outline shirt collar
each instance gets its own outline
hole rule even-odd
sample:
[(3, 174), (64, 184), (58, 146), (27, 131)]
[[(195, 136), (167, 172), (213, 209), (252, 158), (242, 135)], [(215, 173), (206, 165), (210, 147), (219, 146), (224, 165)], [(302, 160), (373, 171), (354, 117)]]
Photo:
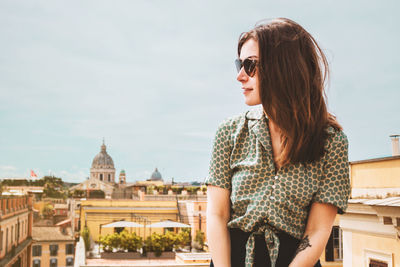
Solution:
[[(246, 114), (246, 118), (250, 120), (259, 120), (263, 118), (263, 116), (266, 116), (263, 110), (262, 104), (261, 106), (260, 104), (259, 106), (253, 109), (249, 110)], [(267, 118), (268, 120), (268, 117)]]

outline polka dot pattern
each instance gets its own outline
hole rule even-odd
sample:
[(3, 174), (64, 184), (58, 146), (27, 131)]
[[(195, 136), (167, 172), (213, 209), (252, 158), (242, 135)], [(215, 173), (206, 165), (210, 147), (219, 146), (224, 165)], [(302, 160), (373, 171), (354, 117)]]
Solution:
[(228, 224), (229, 228), (238, 228), (247, 232), (253, 232), (246, 245), (246, 266), (252, 266), (253, 261), (254, 243), (253, 234), (264, 233), (272, 265), (274, 267), (279, 249), (279, 242), (276, 231), (284, 231), (296, 238), (301, 239), (304, 233), (310, 205), (314, 202), (329, 203), (337, 207), (340, 214), (345, 211), (350, 193), (350, 187), (348, 161), (348, 144), (346, 135), (341, 131), (337, 131), (331, 127), (327, 129), (329, 137), (325, 145), (326, 153), (320, 160), (311, 164), (292, 164), (282, 167), (276, 174), (273, 159), (273, 155), (267, 119), (263, 114), (262, 107), (223, 121), (216, 132), (208, 176), (205, 183), (227, 189), (231, 191), (231, 218)]

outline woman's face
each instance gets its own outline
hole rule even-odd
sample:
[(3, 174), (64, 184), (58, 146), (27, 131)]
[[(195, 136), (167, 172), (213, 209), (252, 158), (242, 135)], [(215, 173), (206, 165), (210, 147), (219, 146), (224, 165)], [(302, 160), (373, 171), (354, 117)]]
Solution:
[[(245, 103), (250, 106), (261, 104), (258, 76), (257, 73), (257, 66), (255, 73), (253, 77), (248, 76), (242, 67), (237, 76), (237, 80), (242, 84), (243, 93), (245, 97)], [(243, 62), (246, 58), (255, 59), (259, 60), (259, 50), (257, 41), (250, 39), (244, 43), (241, 49), (240, 56), (240, 60)]]

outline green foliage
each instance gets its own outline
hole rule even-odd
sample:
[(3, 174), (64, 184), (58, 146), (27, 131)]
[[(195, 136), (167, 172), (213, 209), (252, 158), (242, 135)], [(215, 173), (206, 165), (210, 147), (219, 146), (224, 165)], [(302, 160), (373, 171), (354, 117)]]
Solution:
[(99, 241), (99, 242), (102, 246), (104, 251), (108, 252), (112, 252), (114, 248), (118, 250), (122, 248), (121, 243), (121, 238), (120, 234), (116, 233), (112, 233), (114, 234), (109, 234), (103, 237), (104, 236), (100, 236)]
[(195, 237), (195, 241), (199, 243), (201, 246), (202, 248), (204, 245), (205, 240), (205, 236), (204, 232), (200, 231), (202, 230), (197, 230)]
[(178, 234), (177, 237), (178, 241), (177, 242), (177, 246), (181, 248), (183, 248), (187, 246), (190, 246), (191, 240), (190, 233), (191, 229), (189, 228), (182, 228)]
[(155, 188), (159, 193), (163, 194), (167, 194), (168, 192), (168, 188), (166, 186), (162, 185), (158, 186), (155, 186)]
[(162, 243), (162, 235), (160, 234), (154, 233), (150, 235), (152, 236), (147, 237), (147, 238), (144, 243), (145, 252), (155, 252), (156, 257), (157, 256), (160, 256), (163, 250)]
[(89, 251), (90, 247), (90, 232), (88, 227), (86, 225), (82, 231), (81, 230), (81, 235), (84, 241), (85, 245), (85, 251)]
[(139, 249), (142, 248), (143, 242), (142, 238), (134, 233), (129, 233), (125, 230), (120, 233), (117, 233), (109, 234), (105, 236), (100, 236), (99, 241), (99, 242), (105, 252), (111, 252), (114, 250), (112, 249), (121, 250), (126, 250), (129, 252), (135, 252)]
[(144, 255), (148, 252), (155, 252), (155, 256), (160, 256), (162, 252), (167, 251), (173, 251), (173, 249), (178, 247), (182, 244), (187, 244), (190, 240), (188, 231), (182, 231), (183, 234), (178, 235), (172, 232), (168, 232), (164, 235), (155, 233), (152, 234), (143, 242), (142, 238), (134, 233), (129, 233), (125, 230), (120, 233), (115, 233), (104, 236), (100, 236), (99, 242), (105, 252), (112, 252), (114, 249), (119, 250), (126, 250), (129, 252), (134, 252), (138, 250), (143, 247)]
[(42, 210), (42, 214), (44, 218), (49, 219), (53, 217), (54, 213), (54, 207), (49, 203), (45, 205)]
[(155, 188), (155, 187), (151, 185), (152, 186), (147, 186), (146, 189), (146, 194), (153, 194), (153, 192)]
[(105, 198), (105, 194), (104, 191), (100, 190), (93, 190), (89, 191), (89, 197), (87, 198), (92, 198), (103, 199)]
[(143, 246), (143, 242), (142, 238), (134, 233), (129, 233), (125, 230), (118, 235), (120, 235), (121, 243), (121, 247), (129, 252), (135, 252)]
[(172, 232), (168, 231), (165, 235), (162, 236), (162, 243), (163, 251), (172, 251), (174, 247), (177, 247), (179, 241), (177, 236), (178, 235)]
[(71, 195), (72, 197), (77, 198), (81, 198), (85, 197), (85, 192), (86, 191), (82, 190), (76, 189), (78, 190), (74, 190)]
[(5, 186), (44, 186), (45, 182), (43, 179), (35, 180), (32, 181), (27, 179), (24, 180), (6, 179), (2, 181), (2, 184)]
[(183, 189), (183, 187), (179, 186), (173, 186), (171, 187), (172, 191), (176, 194), (181, 194), (181, 193)]
[(146, 252), (155, 252), (155, 256), (160, 256), (163, 251), (172, 251), (173, 249), (178, 247), (180, 241), (178, 235), (172, 232), (167, 231), (167, 233), (163, 235), (155, 233), (154, 233), (145, 240), (145, 244), (144, 249), (145, 247)]
[(186, 189), (188, 193), (192, 195), (197, 193), (197, 191), (201, 189), (200, 188), (199, 186), (191, 186), (184, 188)]
[(67, 196), (66, 192), (65, 191), (65, 186), (61, 178), (56, 177), (52, 176), (44, 176), (44, 177), (38, 180), (15, 180), (11, 179), (2, 181), (2, 185), (7, 186), (42, 186), (44, 187), (43, 191), (44, 197), (55, 198), (66, 198)]
[(41, 179), (44, 181), (44, 188), (43, 192), (46, 197), (53, 198), (66, 198), (66, 194), (63, 189), (64, 189), (64, 184), (61, 178), (56, 177), (52, 176), (45, 176)]

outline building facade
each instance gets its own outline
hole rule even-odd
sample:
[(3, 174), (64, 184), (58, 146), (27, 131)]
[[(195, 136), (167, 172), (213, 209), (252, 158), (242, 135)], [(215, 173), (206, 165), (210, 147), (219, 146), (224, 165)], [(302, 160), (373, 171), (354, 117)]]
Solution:
[(73, 235), (70, 227), (61, 227), (55, 226), (45, 227), (38, 227), (33, 227), (32, 239), (33, 237), (32, 252), (32, 267), (55, 267), (74, 266), (74, 260), (75, 248)]
[[(114, 228), (102, 228), (102, 226), (112, 222), (124, 220), (127, 221), (132, 221), (143, 225), (147, 225), (164, 220), (178, 221), (179, 219), (177, 203), (176, 201), (145, 201), (123, 200), (117, 200), (98, 199), (94, 200), (81, 200), (79, 208), (75, 212), (80, 215), (80, 229), (86, 226), (89, 230), (91, 236), (94, 241), (98, 241), (100, 235), (106, 235), (114, 232)], [(141, 227), (134, 229), (127, 229), (133, 231), (144, 238), (153, 232), (163, 233), (163, 229), (153, 229), (146, 227)]]
[(26, 267), (30, 266), (30, 255), (32, 239), (32, 226), (33, 222), (32, 207), (32, 196), (23, 196), (21, 197), (0, 197), (0, 266), (5, 267)]
[(343, 232), (343, 267), (358, 266), (383, 267), (400, 267), (400, 156), (387, 157), (353, 162), (350, 163), (351, 169), (352, 198), (349, 202), (348, 211), (340, 218), (340, 226)]

